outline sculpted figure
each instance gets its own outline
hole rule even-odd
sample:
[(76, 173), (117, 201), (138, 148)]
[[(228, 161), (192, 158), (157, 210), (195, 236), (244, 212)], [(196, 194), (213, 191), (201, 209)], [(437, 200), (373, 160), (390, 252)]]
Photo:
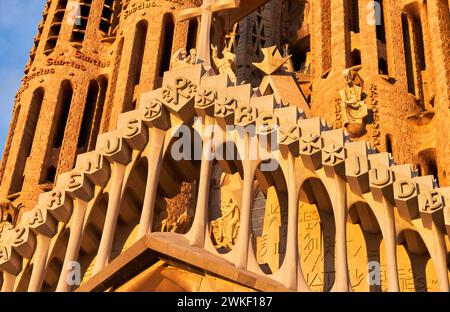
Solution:
[(225, 37), (230, 39), (222, 51), (222, 58), (219, 58), (218, 53), (217, 46), (211, 45), (212, 53), (212, 59), (220, 74), (227, 74), (233, 84), (237, 84), (237, 78), (235, 72), (236, 55), (232, 51), (235, 40), (237, 25), (238, 24), (234, 24), (233, 31)]
[(171, 68), (174, 69), (178, 69), (183, 67), (187, 67), (185, 66), (188, 65), (187, 60), (187, 52), (185, 48), (180, 48), (174, 53), (171, 59)]
[(14, 224), (15, 218), (17, 217), (18, 211), (19, 209), (23, 207), (23, 206), (24, 205), (20, 204), (16, 207), (8, 200), (7, 200), (0, 202), (1, 216), (0, 224), (1, 223)]
[(343, 120), (343, 126), (347, 128), (351, 136), (359, 136), (365, 133), (365, 119), (368, 114), (367, 106), (363, 97), (362, 87), (355, 84), (356, 72), (351, 69), (345, 69), (343, 74), (346, 84), (344, 88), (340, 90), (340, 96), (342, 108)]
[(212, 59), (220, 74), (227, 74), (229, 77), (232, 83), (236, 84), (237, 80), (237, 78), (234, 71), (236, 59), (236, 55), (233, 53), (231, 51), (228, 47), (225, 47), (222, 52), (223, 57), (219, 59), (218, 55), (217, 46), (211, 46), (212, 50)]
[(197, 64), (197, 50), (195, 49), (190, 49), (189, 54), (189, 55), (186, 59), (188, 64), (193, 65)]
[(235, 241), (237, 237), (239, 226), (240, 214), (238, 206), (231, 197), (227, 197), (227, 199), (223, 199), (221, 203), (221, 217), (211, 222), (212, 232), (214, 236), (216, 242), (216, 246), (219, 247), (231, 248), (235, 245)]
[(189, 56), (185, 48), (180, 48), (180, 49), (176, 51), (173, 55), (171, 59), (171, 69), (178, 69), (187, 67), (193, 65), (197, 64), (198, 59), (197, 58), (197, 53), (196, 49), (191, 49), (190, 52), (189, 50), (190, 54)]

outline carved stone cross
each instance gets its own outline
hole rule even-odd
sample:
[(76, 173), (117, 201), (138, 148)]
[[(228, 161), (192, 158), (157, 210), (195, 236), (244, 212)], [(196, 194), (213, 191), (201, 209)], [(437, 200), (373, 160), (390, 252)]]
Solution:
[(203, 0), (202, 7), (185, 9), (177, 13), (178, 21), (185, 21), (185, 20), (199, 16), (201, 16), (199, 39), (197, 42), (197, 53), (198, 59), (202, 61), (206, 69), (209, 69), (211, 61), (210, 56), (210, 34), (212, 19), (212, 14), (215, 12), (230, 9), (238, 8), (241, 0)]

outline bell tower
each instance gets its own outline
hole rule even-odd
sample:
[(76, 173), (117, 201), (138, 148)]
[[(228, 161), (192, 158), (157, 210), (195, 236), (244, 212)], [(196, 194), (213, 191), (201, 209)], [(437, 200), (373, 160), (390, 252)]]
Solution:
[(58, 174), (72, 168), (78, 154), (94, 150), (98, 134), (114, 128), (119, 114), (136, 108), (140, 93), (151, 90), (162, 82), (162, 72), (169, 70), (171, 51), (190, 46), (195, 46), (197, 31), (193, 21), (177, 23), (173, 11), (199, 5), (189, 1), (107, 0), (47, 0), (30, 55), (21, 86), (16, 96), (11, 124), (0, 168), (0, 197), (16, 205), (23, 204), (26, 210), (33, 206), (41, 192), (51, 189)]

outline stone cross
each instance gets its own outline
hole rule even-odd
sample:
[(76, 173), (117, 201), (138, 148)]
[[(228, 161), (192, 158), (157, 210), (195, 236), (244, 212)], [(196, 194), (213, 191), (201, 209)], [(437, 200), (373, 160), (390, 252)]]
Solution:
[(212, 14), (215, 12), (230, 9), (238, 8), (241, 0), (203, 0), (202, 7), (185, 9), (181, 11), (177, 14), (178, 21), (184, 21), (194, 17), (201, 16), (201, 20), (199, 38), (197, 42), (197, 55), (198, 59), (202, 61), (206, 69), (209, 69), (211, 61), (210, 58), (210, 34), (212, 19)]

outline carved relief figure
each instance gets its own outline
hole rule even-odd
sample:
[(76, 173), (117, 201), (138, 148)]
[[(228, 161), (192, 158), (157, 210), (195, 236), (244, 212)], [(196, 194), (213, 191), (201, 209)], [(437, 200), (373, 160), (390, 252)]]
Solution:
[(171, 68), (172, 70), (184, 68), (193, 65), (197, 64), (197, 53), (196, 49), (192, 49), (189, 51), (191, 55), (188, 55), (186, 49), (184, 48), (180, 48), (180, 49), (176, 51), (173, 55), (171, 59)]
[(355, 137), (363, 135), (365, 131), (365, 119), (369, 113), (363, 96), (362, 87), (356, 83), (356, 79), (357, 73), (352, 69), (345, 69), (343, 74), (346, 84), (344, 88), (340, 90), (340, 95), (343, 117), (343, 126), (347, 128), (351, 136)]
[(197, 51), (196, 49), (192, 49), (190, 50), (190, 54), (187, 58), (187, 62), (192, 65), (198, 64), (197, 63)]
[(5, 223), (9, 224), (14, 225), (17, 217), (18, 211), (18, 210), (24, 205), (20, 204), (16, 207), (8, 200), (7, 200), (0, 202), (1, 216), (0, 224), (1, 223)]
[(233, 201), (232, 197), (228, 194), (224, 193), (220, 208), (221, 212), (221, 217), (211, 222), (211, 231), (216, 243), (216, 247), (223, 247), (231, 249), (235, 244), (239, 228), (240, 214), (238, 205)]
[(212, 59), (220, 74), (227, 74), (233, 84), (237, 84), (237, 78), (235, 72), (236, 54), (232, 53), (232, 48), (235, 40), (237, 23), (235, 24), (233, 32), (226, 36), (230, 38), (228, 43), (222, 51), (222, 58), (219, 58), (218, 53), (217, 46), (211, 45), (212, 53)]
[(166, 198), (162, 199), (161, 208), (156, 217), (154, 226), (156, 231), (167, 232), (174, 232), (182, 234), (186, 233), (189, 229), (192, 223), (195, 212), (194, 213), (195, 205), (195, 200), (194, 196), (196, 187), (195, 183), (182, 182), (180, 193), (171, 199)]

